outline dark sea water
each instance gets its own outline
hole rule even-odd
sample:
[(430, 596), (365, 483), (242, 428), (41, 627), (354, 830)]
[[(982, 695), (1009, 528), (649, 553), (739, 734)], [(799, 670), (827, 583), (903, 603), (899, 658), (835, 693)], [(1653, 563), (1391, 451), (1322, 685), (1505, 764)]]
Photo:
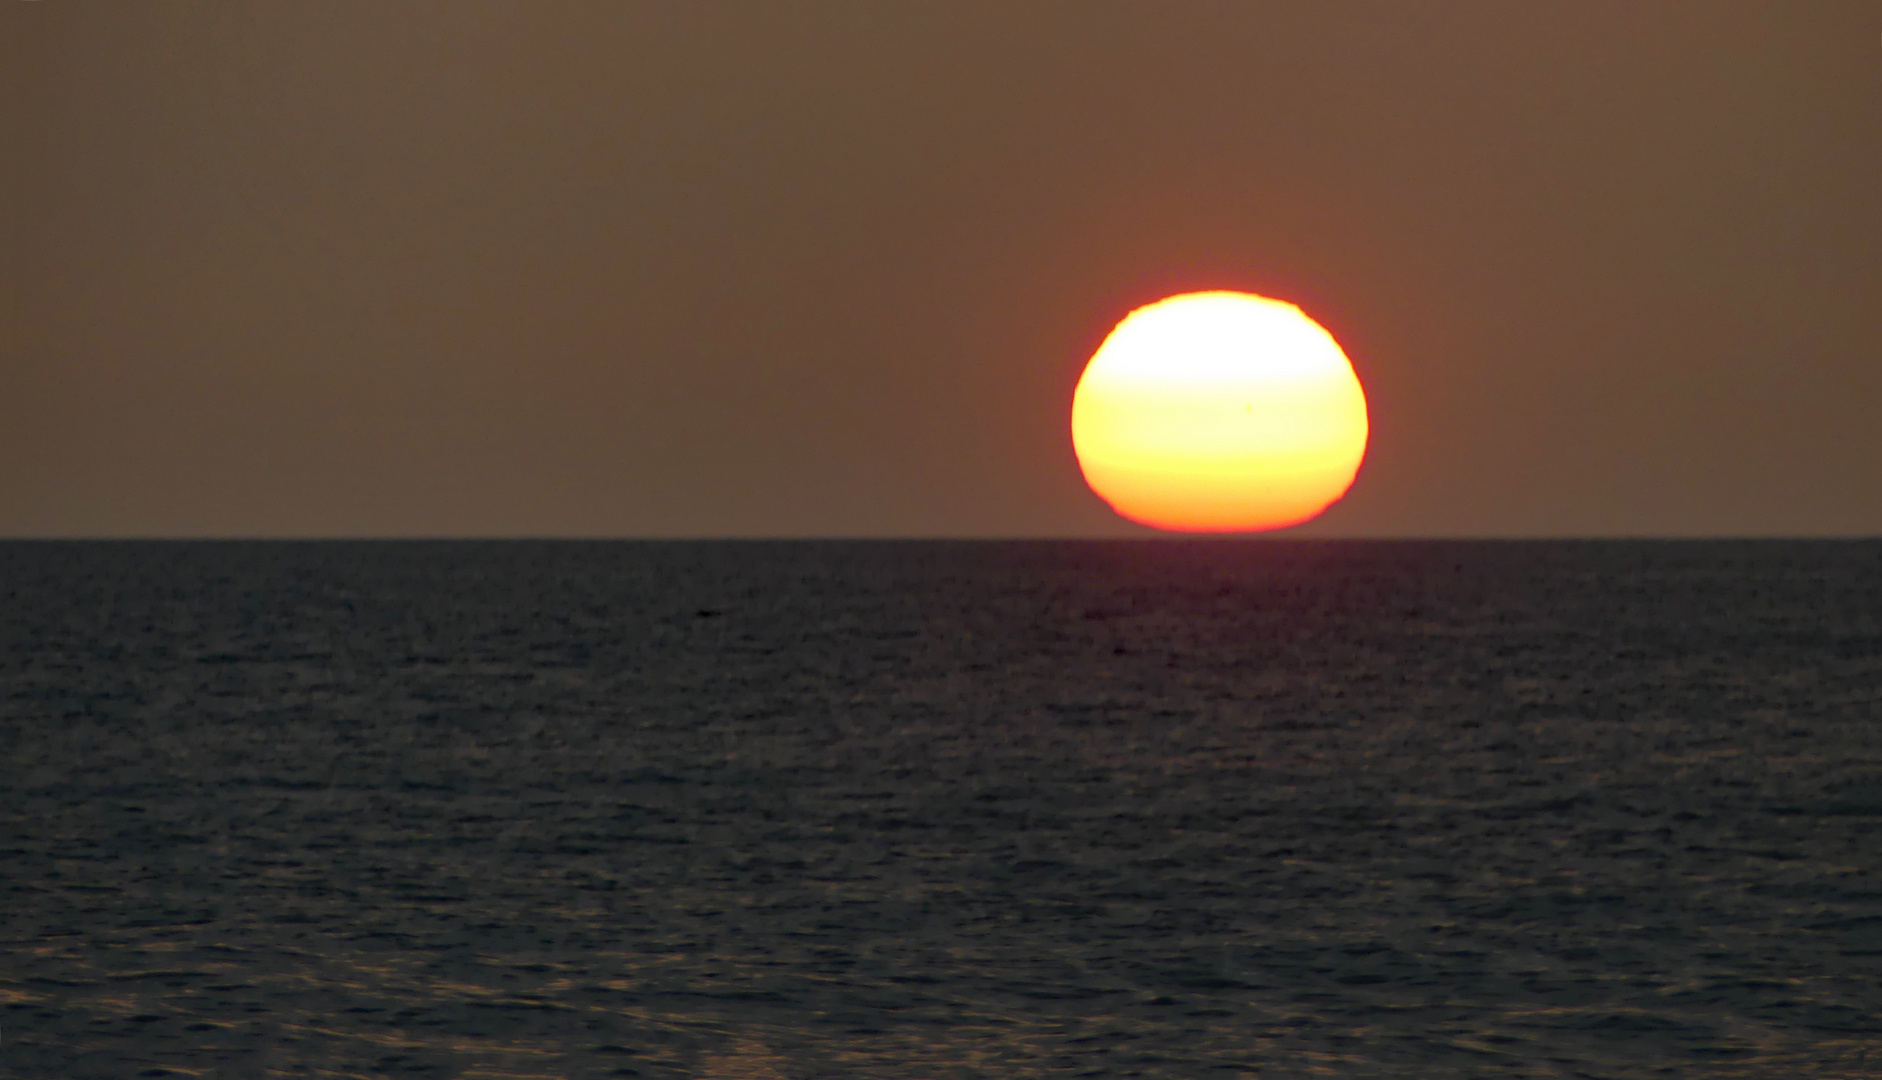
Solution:
[(0, 544), (0, 1077), (403, 1077), (1882, 1077), (1882, 543), (1147, 542), (991, 543)]

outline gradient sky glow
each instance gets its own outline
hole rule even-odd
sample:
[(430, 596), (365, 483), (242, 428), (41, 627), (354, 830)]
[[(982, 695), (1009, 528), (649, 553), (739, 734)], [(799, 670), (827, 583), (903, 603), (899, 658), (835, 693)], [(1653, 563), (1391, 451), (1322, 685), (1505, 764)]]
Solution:
[(1233, 288), (1293, 301), (1335, 335), (1365, 383), (1373, 427), (1366, 463), (1349, 495), (1300, 536), (1876, 535), (1882, 524), (1882, 9), (1871, 3), (987, 3), (98, 5), (52, 0), (0, 6), (0, 536), (1137, 536), (1083, 485), (1066, 420), (1082, 365), (1126, 311), (1171, 292)]

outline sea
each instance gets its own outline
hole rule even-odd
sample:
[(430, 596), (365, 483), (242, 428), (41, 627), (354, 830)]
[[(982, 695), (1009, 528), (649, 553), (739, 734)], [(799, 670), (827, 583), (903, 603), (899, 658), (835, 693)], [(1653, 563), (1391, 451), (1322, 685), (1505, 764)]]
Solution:
[(1882, 542), (1145, 540), (996, 542), (13, 542), (0, 544), (0, 1078), (326, 1077), (601, 1078), (1882, 1077)]

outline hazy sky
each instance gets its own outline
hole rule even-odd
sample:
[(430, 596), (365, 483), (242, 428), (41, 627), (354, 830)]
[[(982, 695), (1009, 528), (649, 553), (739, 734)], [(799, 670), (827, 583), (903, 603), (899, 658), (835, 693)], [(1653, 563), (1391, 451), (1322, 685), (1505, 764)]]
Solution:
[(1341, 340), (1368, 390), (1374, 434), (1349, 497), (1301, 534), (1373, 536), (1882, 534), (1882, 5), (1867, 3), (1068, 3), (112, 4), (43, 0), (1, 6), (0, 535), (1060, 536), (1141, 534), (1084, 489), (1069, 442), (1068, 407), (1083, 361), (1129, 308), (1178, 290), (1238, 287), (1297, 302)]

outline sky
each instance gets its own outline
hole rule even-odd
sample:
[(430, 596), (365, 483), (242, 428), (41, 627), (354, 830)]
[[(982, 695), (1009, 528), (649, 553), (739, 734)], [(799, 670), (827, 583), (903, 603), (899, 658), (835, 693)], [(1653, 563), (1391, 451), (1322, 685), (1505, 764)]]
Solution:
[(1071, 393), (1092, 350), (1130, 309), (1173, 292), (1237, 288), (1295, 302), (1340, 340), (1366, 388), (1373, 430), (1365, 464), (1344, 501), (1288, 535), (1370, 537), (1882, 535), (1882, 7), (1874, 3), (1406, 3), (1020, 2), (113, 4), (8, 0), (0, 20), (0, 536), (1090, 537), (1151, 535), (1114, 515), (1082, 482), (1068, 431)]

